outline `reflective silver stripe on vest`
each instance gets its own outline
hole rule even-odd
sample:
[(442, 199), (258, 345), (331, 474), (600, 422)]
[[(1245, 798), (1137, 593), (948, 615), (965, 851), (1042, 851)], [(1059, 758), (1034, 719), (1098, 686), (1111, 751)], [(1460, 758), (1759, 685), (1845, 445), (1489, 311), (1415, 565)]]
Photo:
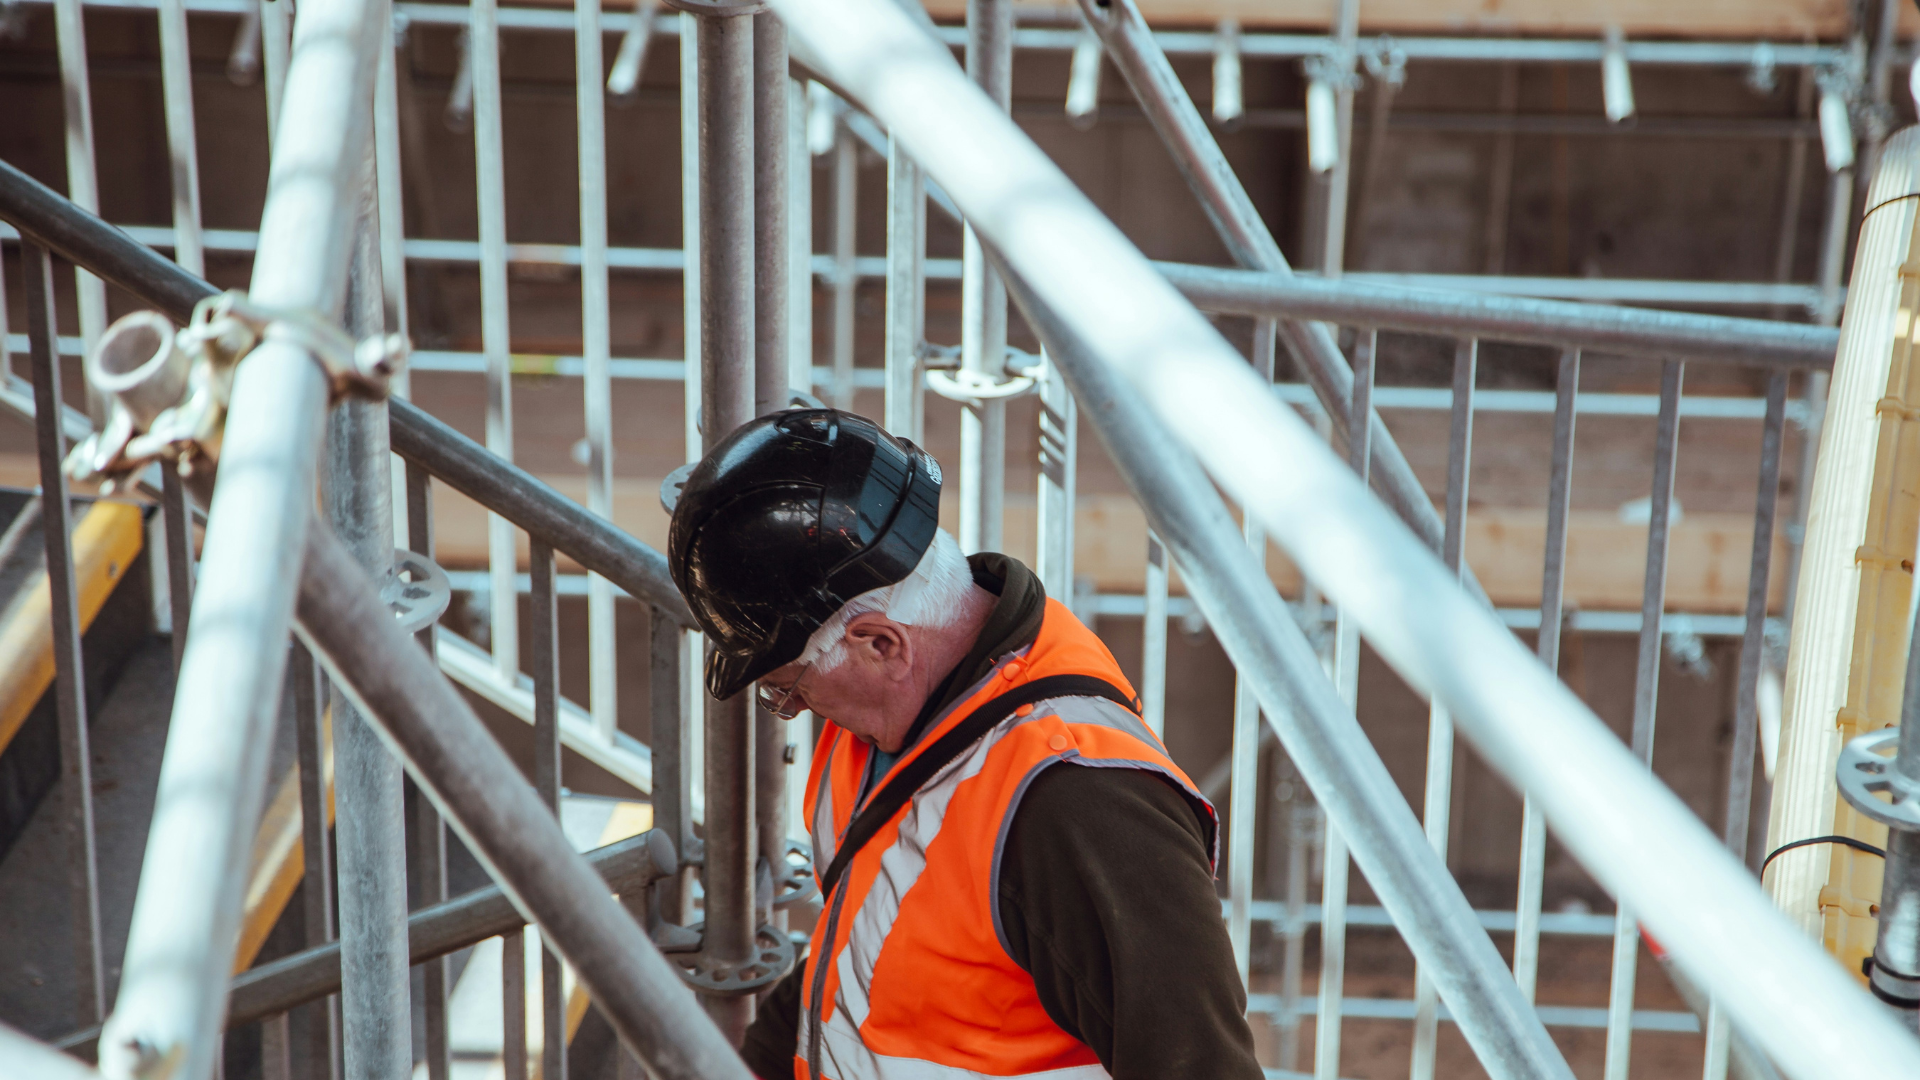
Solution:
[(1028, 717), (1009, 717), (917, 790), (900, 816), (896, 840), (880, 857), (879, 870), (856, 913), (845, 946), (836, 959), (840, 980), (836, 1004), (848, 1014), (855, 1029), (865, 1022), (869, 1011), (868, 993), (874, 965), (899, 912), (901, 901), (927, 867), (926, 851), (942, 828), (947, 807), (960, 784), (979, 773), (992, 749), (1012, 730), (1042, 717), (1038, 707)]
[(844, 731), (836, 731), (833, 743), (826, 749), (816, 793), (815, 807), (809, 832), (813, 850), (813, 870), (816, 875), (823, 872), (830, 864), (837, 849), (837, 836), (834, 828), (833, 757)]
[(1102, 726), (1129, 734), (1155, 748), (1159, 745), (1138, 717), (1113, 702), (1094, 697), (1064, 697), (1036, 702), (1030, 715), (1009, 717), (917, 791), (902, 814), (895, 842), (883, 853), (877, 875), (854, 917), (845, 945), (835, 960), (839, 977), (835, 1013), (843, 1012), (856, 1032), (870, 1012), (869, 990), (874, 967), (899, 913), (901, 902), (927, 866), (927, 850), (940, 831), (948, 805), (961, 783), (979, 773), (996, 744), (1020, 726), (1057, 716), (1069, 724)]
[[(1110, 1080), (1110, 1075), (1099, 1063), (1021, 1074), (990, 1074), (944, 1065), (918, 1058), (899, 1057), (876, 1054), (867, 1047), (844, 1015), (837, 1013), (828, 1020), (823, 1031), (821, 1068), (827, 1080), (979, 1080), (1013, 1080), (1017, 1078), (1039, 1080)], [(802, 1040), (806, 1037), (803, 1019)]]

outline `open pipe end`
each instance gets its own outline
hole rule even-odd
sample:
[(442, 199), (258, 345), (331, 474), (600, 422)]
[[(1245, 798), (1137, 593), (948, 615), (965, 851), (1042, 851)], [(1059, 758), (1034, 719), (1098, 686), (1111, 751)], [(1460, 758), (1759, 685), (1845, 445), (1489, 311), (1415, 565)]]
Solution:
[(186, 393), (190, 360), (176, 345), (173, 325), (158, 312), (142, 311), (120, 318), (108, 328), (87, 364), (87, 380), (101, 393), (118, 397), (142, 429), (162, 411), (179, 403)]

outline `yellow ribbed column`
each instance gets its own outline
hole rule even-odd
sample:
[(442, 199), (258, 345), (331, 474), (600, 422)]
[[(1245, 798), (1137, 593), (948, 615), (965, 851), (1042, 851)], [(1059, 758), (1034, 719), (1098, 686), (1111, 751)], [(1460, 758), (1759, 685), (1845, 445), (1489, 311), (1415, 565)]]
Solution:
[[(1840, 746), (1851, 737), (1898, 723), (1911, 626), (1916, 540), (1920, 538), (1920, 364), (1915, 364), (1920, 290), (1920, 129), (1908, 128), (1889, 141), (1873, 182), (1855, 259), (1811, 493), (1787, 670), (1780, 752), (1768, 832), (1769, 850), (1794, 840), (1837, 833), (1884, 846), (1886, 829), (1864, 818), (1838, 798), (1834, 773)], [(1765, 883), (1775, 901), (1856, 975), (1874, 946), (1882, 861), (1839, 845), (1819, 845), (1787, 852), (1774, 861)]]

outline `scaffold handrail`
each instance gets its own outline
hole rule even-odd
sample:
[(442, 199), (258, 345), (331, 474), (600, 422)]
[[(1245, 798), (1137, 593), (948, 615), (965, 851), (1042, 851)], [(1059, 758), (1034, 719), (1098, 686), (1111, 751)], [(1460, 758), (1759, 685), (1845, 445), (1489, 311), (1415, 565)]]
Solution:
[(1325, 320), (1351, 326), (1554, 346), (1641, 357), (1685, 356), (1689, 360), (1805, 370), (1830, 370), (1839, 338), (1838, 330), (1828, 326), (1374, 283), (1156, 261), (1155, 267), (1200, 310), (1215, 313)]
[[(1109, 446), (1124, 438), (1154, 446), (1173, 462), (1190, 446), (1210, 474), (1356, 622), (1379, 652), (1410, 684), (1442, 701), (1494, 770), (1535, 799), (1565, 845), (1788, 1072), (1797, 1077), (1911, 1073), (1920, 1067), (1920, 1042), (1869, 1003), (1858, 986), (1776, 911), (1725, 847), (1602, 722), (1465, 592), (1431, 552), (1380, 504), (1304, 422), (1263, 387), (1248, 366), (1014, 123), (968, 82), (946, 50), (883, 0), (771, 0), (796, 39), (803, 39), (830, 76), (865, 106), (950, 194), (976, 228), (1029, 283), (1041, 318), (1050, 315), (1108, 378), (1113, 398), (1082, 403)], [(1215, 568), (1189, 561), (1181, 567), (1197, 593), (1238, 667), (1257, 668), (1249, 644), (1268, 654), (1283, 648), (1273, 630), (1232, 602), (1230, 579), (1201, 587)], [(1206, 533), (1213, 551), (1228, 552), (1240, 541), (1227, 524)], [(1161, 493), (1134, 486), (1134, 494), (1152, 509)], [(1292, 702), (1262, 694), (1268, 711), (1285, 710)], [(1147, 421), (1116, 431), (1121, 416)]]

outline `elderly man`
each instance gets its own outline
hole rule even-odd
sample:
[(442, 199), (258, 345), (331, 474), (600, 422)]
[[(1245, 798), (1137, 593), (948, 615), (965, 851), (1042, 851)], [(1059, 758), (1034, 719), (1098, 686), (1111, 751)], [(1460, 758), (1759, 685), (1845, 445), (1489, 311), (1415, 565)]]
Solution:
[(760, 704), (783, 720), (809, 709), (823, 721), (806, 799), (824, 905), (806, 961), (773, 990), (747, 1034), (743, 1055), (761, 1079), (877, 1080), (1045, 1075), (1067, 1078), (1257, 1080), (1261, 1077), (1212, 877), (1218, 829), (1214, 810), (1137, 716), (1137, 700), (1111, 653), (1016, 560), (996, 553), (965, 557), (937, 523), (940, 468), (925, 452), (851, 413), (814, 408), (769, 415), (737, 430), (692, 471), (673, 513), (669, 551), (672, 575), (714, 646), (705, 674), (710, 693), (726, 699), (757, 681)]

